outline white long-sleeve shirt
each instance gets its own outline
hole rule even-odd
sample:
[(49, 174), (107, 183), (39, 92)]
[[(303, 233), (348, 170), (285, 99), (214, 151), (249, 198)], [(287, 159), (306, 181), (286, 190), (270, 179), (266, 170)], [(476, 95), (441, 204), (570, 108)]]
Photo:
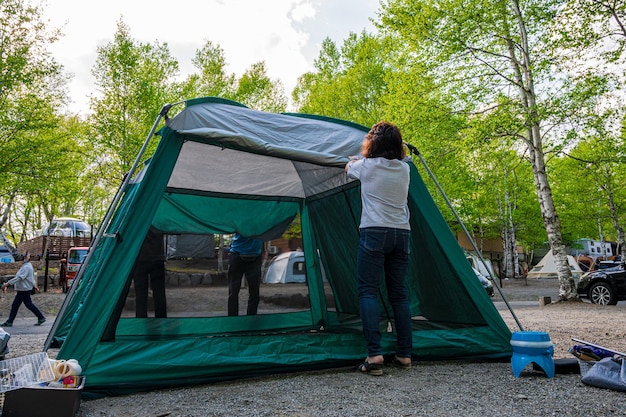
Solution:
[(410, 170), (408, 164), (400, 160), (392, 160), (379, 157), (362, 159), (349, 163), (347, 172), (348, 176), (361, 181), (362, 214), (360, 228), (373, 227), (384, 227), (410, 230), (410, 215), (407, 201), (410, 178)]
[(29, 261), (25, 261), (22, 266), (18, 271), (15, 277), (9, 280), (8, 284), (13, 285), (16, 291), (29, 291), (36, 286), (34, 275), (34, 269), (32, 265)]

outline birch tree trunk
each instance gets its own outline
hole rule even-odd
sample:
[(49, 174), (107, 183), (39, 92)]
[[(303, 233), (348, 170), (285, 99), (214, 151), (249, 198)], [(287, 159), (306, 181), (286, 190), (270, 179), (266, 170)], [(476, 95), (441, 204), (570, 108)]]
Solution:
[(622, 261), (626, 261), (626, 253), (625, 236), (624, 229), (621, 225), (619, 220), (618, 211), (615, 204), (614, 195), (613, 189), (609, 180), (610, 178), (610, 171), (608, 167), (604, 166), (604, 174), (607, 179), (605, 189), (607, 197), (611, 218), (618, 237), (617, 241), (620, 255)]
[(511, 201), (507, 192), (506, 196), (508, 216), (508, 226), (509, 232), (508, 234), (510, 238), (508, 243), (510, 256), (511, 260), (510, 267), (511, 268), (509, 272), (508, 277), (513, 279), (517, 278), (517, 274), (519, 270), (519, 256), (517, 250), (517, 238), (513, 218), (513, 209), (514, 205)]
[(504, 267), (500, 274), (505, 278), (515, 278), (516, 252), (515, 254), (516, 244), (516, 239), (512, 217), (512, 209), (510, 199), (509, 192), (505, 190), (504, 195), (504, 210), (501, 203), (498, 199), (498, 207), (502, 221), (503, 260)]
[(510, 239), (509, 238), (509, 229), (507, 226), (507, 222), (505, 213), (503, 208), (502, 203), (496, 192), (496, 196), (498, 211), (500, 216), (501, 222), (501, 233), (503, 249), (503, 260), (502, 260), (504, 267), (499, 272), (500, 278), (509, 278), (508, 260), (509, 256), (508, 257), (509, 252), (508, 248)]
[(612, 194), (609, 194), (609, 206), (614, 227), (617, 232), (618, 237), (617, 242), (620, 249), (619, 252), (622, 261), (626, 260), (626, 246), (625, 241), (626, 239), (624, 229), (620, 224), (614, 199)]
[(607, 256), (605, 240), (603, 235), (601, 221), (601, 217), (599, 213), (597, 220), (598, 233), (600, 241), (600, 251), (602, 261), (607, 259), (606, 254)]
[(515, 198), (511, 196), (508, 183), (509, 177), (509, 171), (505, 164), (502, 168), (502, 182), (504, 186), (503, 190), (504, 202), (502, 202), (496, 189), (496, 196), (497, 206), (501, 221), (501, 232), (503, 247), (503, 262), (504, 266), (500, 276), (507, 279), (515, 279), (519, 269), (519, 257), (517, 251), (517, 238), (515, 228), (513, 215), (516, 207)]
[(0, 218), (0, 228), (2, 228), (6, 223), (14, 201), (17, 191), (18, 190), (13, 190), (10, 195), (5, 207)]
[[(566, 250), (562, 240), (562, 234), (560, 220), (555, 208), (552, 192), (549, 183), (543, 151), (542, 137), (536, 99), (529, 45), (524, 19), (521, 13), (518, 0), (511, 0), (511, 5), (516, 17), (521, 41), (521, 45), (514, 45), (511, 39), (508, 40), (510, 61), (516, 78), (521, 103), (526, 115), (526, 135), (525, 140), (528, 146), (530, 159), (536, 187), (538, 199), (551, 250), (554, 256), (559, 282), (559, 300), (578, 299), (574, 280), (569, 265)], [(521, 49), (521, 61), (515, 53)]]

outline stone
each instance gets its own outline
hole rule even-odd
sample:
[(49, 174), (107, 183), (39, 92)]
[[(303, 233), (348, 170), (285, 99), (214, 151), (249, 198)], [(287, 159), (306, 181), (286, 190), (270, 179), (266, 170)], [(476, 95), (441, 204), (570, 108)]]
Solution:
[(540, 306), (544, 306), (548, 304), (551, 304), (551, 297), (547, 296), (541, 296), (543, 297), (539, 297), (539, 302)]

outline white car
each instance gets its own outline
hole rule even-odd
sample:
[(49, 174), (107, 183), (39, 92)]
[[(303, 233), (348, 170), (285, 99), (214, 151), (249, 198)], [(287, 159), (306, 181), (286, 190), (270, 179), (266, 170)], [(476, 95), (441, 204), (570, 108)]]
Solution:
[(476, 269), (472, 267), (473, 270), (479, 280), (485, 289), (487, 293), (490, 297), (494, 295), (494, 291), (492, 283)]

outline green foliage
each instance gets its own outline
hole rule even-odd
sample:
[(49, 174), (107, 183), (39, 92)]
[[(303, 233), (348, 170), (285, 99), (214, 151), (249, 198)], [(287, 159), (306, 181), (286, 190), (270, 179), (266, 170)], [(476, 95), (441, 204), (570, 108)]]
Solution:
[(205, 96), (215, 96), (228, 98), (232, 97), (236, 83), (235, 76), (226, 72), (227, 65), (223, 49), (218, 45), (214, 45), (211, 41), (207, 41), (202, 48), (196, 51), (195, 57), (192, 61), (199, 73), (190, 75), (182, 84), (182, 91), (184, 94), (181, 99)]
[(259, 110), (273, 112), (277, 113), (285, 111), (287, 102), (282, 83), (278, 80), (271, 80), (267, 74), (266, 66), (264, 62), (259, 62), (254, 64), (241, 76), (237, 82), (237, 88), (233, 95), (235, 100), (245, 104), (249, 107)]
[(289, 240), (290, 239), (302, 239), (302, 231), (301, 218), (299, 213), (294, 219), (285, 232), (283, 233), (282, 238)]
[[(592, 59), (599, 59), (607, 63), (623, 63), (623, 57), (626, 46), (626, 3), (619, 1), (603, 1), (571, 0), (565, 3), (558, 18), (552, 28), (551, 37), (565, 59), (570, 59), (574, 56), (582, 54)], [(611, 71), (610, 67), (602, 66), (593, 66), (594, 70), (602, 72), (607, 70)]]
[[(423, 153), (434, 159), (439, 167), (437, 175), (462, 207), (460, 211), (470, 224), (476, 224), (477, 213), (493, 213), (494, 202), (500, 204), (505, 194), (515, 201), (515, 221), (520, 240), (531, 246), (545, 239), (546, 233), (533, 225), (542, 225), (536, 202), (530, 197), (536, 190), (544, 203), (544, 219), (552, 224), (559, 212), (567, 222), (573, 221), (574, 208), (562, 203), (560, 191), (556, 203), (550, 204), (549, 184), (558, 184), (562, 177), (550, 169), (550, 183), (545, 175), (544, 160), (548, 161), (591, 133), (602, 135), (615, 125), (615, 117), (623, 113), (619, 108), (607, 106), (609, 94), (616, 86), (617, 78), (606, 71), (584, 71), (575, 64), (576, 57), (562, 55), (569, 39), (583, 40), (574, 27), (562, 25), (567, 10), (588, 10), (593, 16), (577, 17), (579, 21), (588, 23), (610, 16), (597, 10), (601, 2), (567, 2), (556, 0), (499, 0), (494, 2), (485, 0), (390, 0), (383, 5), (378, 28), (386, 35), (394, 37), (398, 48), (402, 48), (410, 66), (399, 68), (398, 94), (393, 96), (394, 109), (410, 109), (410, 103), (422, 103), (425, 96), (456, 114), (457, 123), (434, 123), (438, 128), (449, 127), (446, 141), (437, 141), (434, 146), (422, 145)], [(424, 112), (406, 111), (404, 124), (421, 132), (429, 132), (429, 123), (411, 118)], [(422, 88), (415, 94), (409, 89), (427, 74), (434, 92), (425, 95)], [(528, 158), (533, 168), (532, 176), (528, 165), (520, 172), (522, 158)], [(411, 76), (407, 68), (421, 68), (420, 74)], [(608, 31), (600, 25), (590, 25), (606, 35)], [(572, 227), (568, 223), (564, 235), (568, 240)], [(592, 43), (572, 45), (584, 49)], [(612, 28), (622, 15), (615, 14)], [(464, 185), (473, 191), (463, 192)], [(490, 204), (488, 195), (496, 197)]]
[[(129, 28), (120, 20), (113, 41), (105, 46), (99, 47), (97, 61), (92, 71), (101, 94), (91, 97), (90, 104), (93, 113), (89, 120), (92, 127), (93, 139), (102, 158), (100, 162), (103, 166), (102, 173), (109, 186), (118, 186), (124, 174), (129, 171), (161, 108), (173, 96), (170, 86), (178, 72), (178, 62), (172, 57), (166, 44), (142, 44), (132, 39)], [(153, 152), (156, 144), (153, 140), (144, 157), (148, 158)]]
[(298, 83), (292, 95), (295, 104), (300, 112), (323, 115), (343, 119), (370, 126), (385, 117), (387, 106), (385, 101), (387, 89), (387, 78), (392, 67), (389, 54), (392, 50), (389, 40), (363, 32), (360, 36), (351, 33), (340, 49), (328, 38), (323, 41), (321, 53), (314, 63), (315, 71), (304, 74), (299, 78)]
[(59, 30), (48, 28), (41, 9), (21, 0), (2, 0), (0, 4), (0, 173), (3, 179), (0, 189), (0, 207), (11, 210), (8, 226), (10, 230), (12, 220), (26, 225), (28, 218), (16, 219), (13, 214), (18, 206), (25, 207), (24, 213), (27, 217), (35, 208), (36, 204), (29, 200), (34, 194), (47, 187), (54, 179), (63, 177), (64, 171), (62, 161), (65, 148), (54, 133), (60, 120), (59, 110), (66, 101), (65, 84), (67, 80), (60, 67), (47, 48), (58, 40)]
[(626, 186), (623, 181), (626, 171), (620, 146), (621, 141), (616, 138), (590, 138), (580, 142), (564, 156), (551, 161), (554, 175), (559, 177), (558, 185), (555, 189), (555, 197), (561, 206), (569, 208), (564, 213), (564, 224), (567, 224), (567, 233), (575, 238), (585, 237), (599, 239), (601, 233), (607, 241), (618, 241), (618, 236), (615, 222), (622, 226), (626, 221)]
[(21, 0), (3, 0), (0, 4), (0, 110), (0, 172), (6, 180), (17, 185), (23, 177), (31, 176), (34, 167), (30, 157), (32, 152), (41, 155), (46, 146), (37, 140), (38, 133), (55, 125), (57, 121), (55, 111), (65, 97), (63, 88), (65, 80), (61, 67), (51, 56), (47, 47), (57, 40), (58, 32), (47, 30), (40, 9), (29, 6)]
[(282, 112), (286, 110), (287, 102), (282, 83), (278, 80), (273, 80), (268, 76), (265, 63), (261, 61), (254, 64), (238, 79), (234, 74), (229, 74), (226, 70), (227, 65), (224, 52), (219, 45), (214, 45), (211, 41), (207, 41), (201, 49), (197, 51), (193, 63), (198, 72), (187, 77), (177, 88), (181, 99), (206, 96), (217, 96), (237, 101), (251, 108), (263, 111), (276, 112)]

